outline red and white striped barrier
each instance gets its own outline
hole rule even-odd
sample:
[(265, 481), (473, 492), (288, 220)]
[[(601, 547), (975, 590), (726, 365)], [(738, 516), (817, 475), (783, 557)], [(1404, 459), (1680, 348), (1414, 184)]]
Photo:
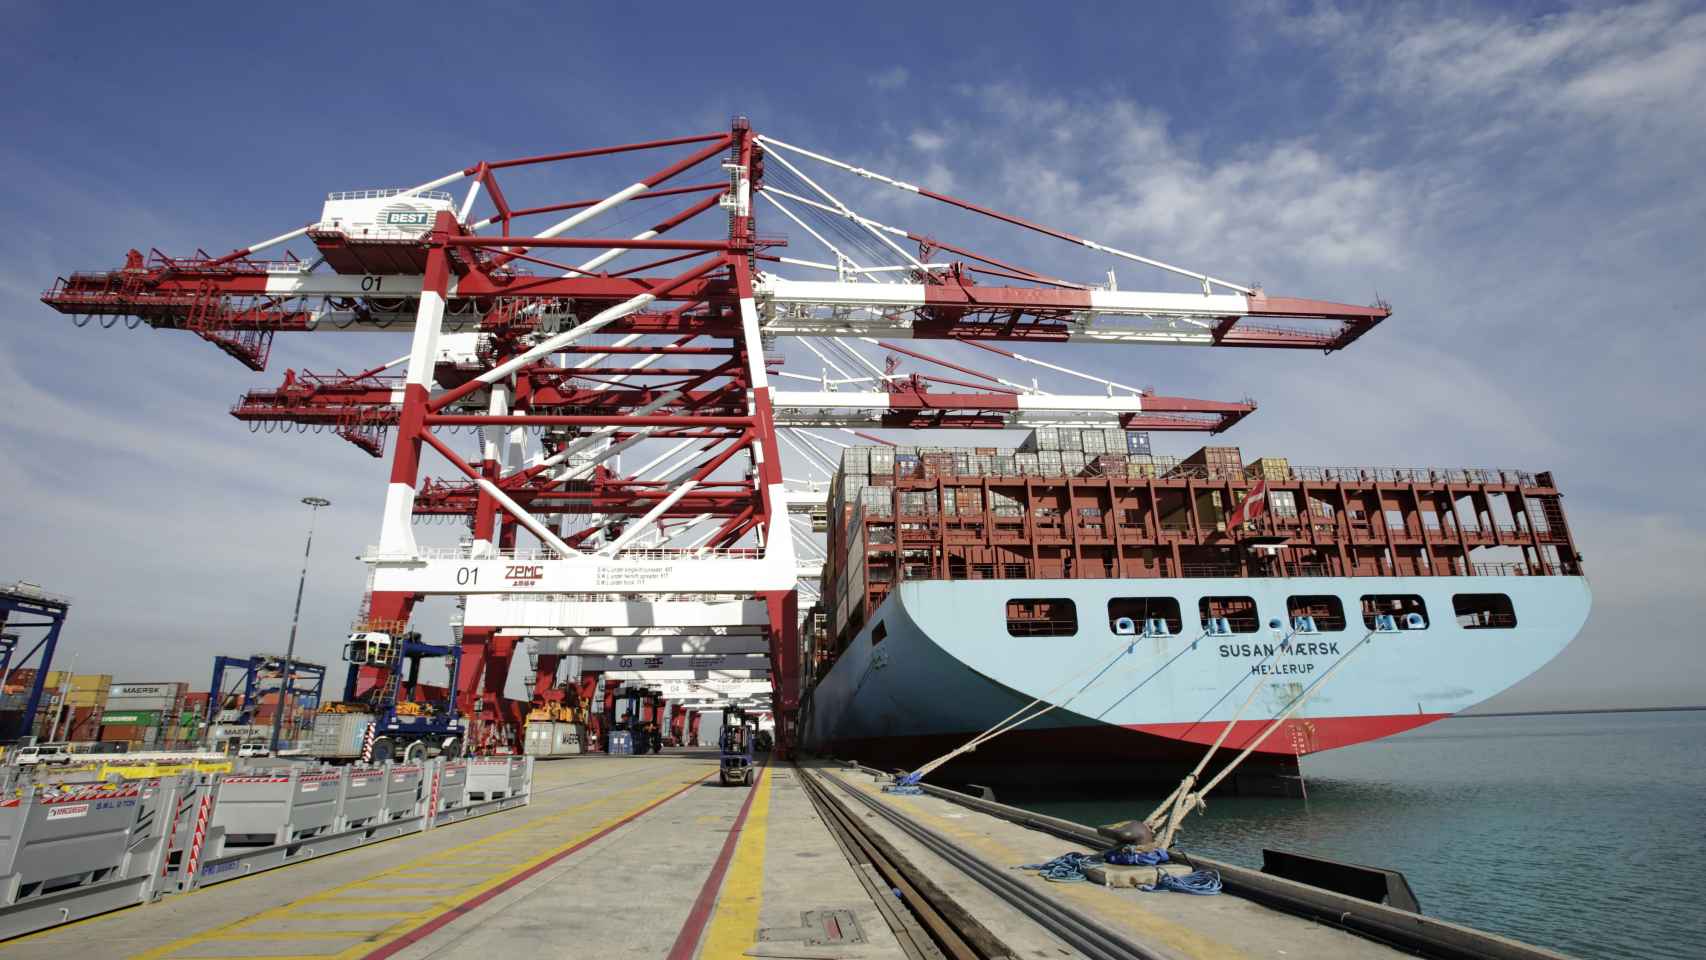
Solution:
[(196, 822), (184, 863), (184, 876), (191, 878), (195, 876), (204, 842), (206, 838), (208, 820), (213, 798), (211, 790), (203, 792), (199, 802)]

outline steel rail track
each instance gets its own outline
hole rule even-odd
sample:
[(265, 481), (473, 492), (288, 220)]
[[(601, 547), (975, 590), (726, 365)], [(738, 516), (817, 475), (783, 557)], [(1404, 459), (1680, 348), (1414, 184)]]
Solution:
[[(1013, 960), (1017, 955), (951, 898), (879, 834), (862, 824), (847, 806), (832, 795), (813, 773), (797, 765), (794, 770), (808, 797), (838, 843), (858, 868), (871, 870), (877, 882), (867, 884), (885, 917), (900, 928), (894, 931), (909, 956), (931, 960), (948, 957), (954, 960)], [(907, 912), (895, 910), (893, 891)]]
[[(924, 827), (832, 774), (819, 770), (809, 775), (832, 783), (859, 804), (879, 816), (1014, 907), (1059, 939), (1091, 960), (1182, 960), (1176, 954), (1132, 941), (1017, 878), (1007, 870), (990, 864), (955, 843)], [(862, 831), (869, 831), (843, 809), (844, 817)]]
[[(800, 777), (823, 810), (859, 844), (889, 847), (889, 859), (907, 866), (915, 878), (942, 896), (941, 892), (877, 834), (826, 788), (831, 783), (859, 803), (983, 886), (1089, 960), (1177, 960), (1174, 955), (1130, 940), (1013, 876), (1011, 872), (990, 864), (952, 841), (917, 823), (833, 774), (797, 767)], [(971, 957), (1011, 957), (1008, 953), (971, 953)], [(954, 905), (952, 912), (976, 923), (965, 911)], [(909, 906), (918, 909), (901, 887), (895, 886)]]

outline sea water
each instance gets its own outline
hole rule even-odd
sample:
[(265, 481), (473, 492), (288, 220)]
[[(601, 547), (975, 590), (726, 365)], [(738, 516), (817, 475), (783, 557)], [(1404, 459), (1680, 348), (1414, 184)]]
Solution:
[[(1188, 820), (1178, 848), (1257, 868), (1265, 846), (1404, 872), (1425, 913), (1586, 958), (1706, 957), (1706, 710), (1452, 718), (1403, 735), (1311, 756), (1302, 761), (1308, 799), (1212, 797), (1207, 810)], [(1145, 816), (1158, 798), (1147, 796), (1116, 799), (1077, 797), (1014, 800), (1040, 812), (1090, 824)]]

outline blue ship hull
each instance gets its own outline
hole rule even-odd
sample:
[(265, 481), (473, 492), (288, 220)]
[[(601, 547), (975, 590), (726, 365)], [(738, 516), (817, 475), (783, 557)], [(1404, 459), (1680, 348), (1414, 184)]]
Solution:
[[(1027, 781), (1049, 777), (1133, 780), (1166, 779), (1201, 757), (1257, 683), (1256, 698), (1226, 739), (1224, 758), (1252, 743), (1293, 698), (1343, 660), (1292, 718), (1261, 742), (1243, 770), (1284, 773), (1303, 755), (1391, 735), (1452, 715), (1507, 689), (1549, 662), (1576, 636), (1587, 618), (1592, 596), (1583, 577), (1486, 577), (910, 581), (891, 592), (807, 698), (801, 714), (802, 742), (812, 752), (907, 769), (954, 748), (1035, 700), (1068, 703), (943, 768), (942, 780)], [(1176, 598), (1182, 620), (1175, 636), (1116, 635), (1108, 603), (1119, 598)], [(1024, 599), (1071, 600), (1077, 629), (1071, 636), (1012, 636), (1007, 625), (1007, 603)], [(1426, 608), (1425, 627), (1381, 634), (1368, 628), (1361, 613), (1364, 594), (1421, 596)], [(1269, 628), (1270, 621), (1288, 622), (1287, 597), (1337, 595), (1347, 619), (1343, 630), (1301, 634)], [(1213, 637), (1197, 615), (1202, 597), (1252, 597), (1258, 613), (1255, 633)], [(1473, 629), (1459, 624), (1452, 602), (1456, 594), (1504, 594), (1515, 613), (1515, 626)], [(1114, 664), (1089, 687), (1073, 695), (1110, 661)], [(1290, 649), (1273, 652), (1289, 636)]]

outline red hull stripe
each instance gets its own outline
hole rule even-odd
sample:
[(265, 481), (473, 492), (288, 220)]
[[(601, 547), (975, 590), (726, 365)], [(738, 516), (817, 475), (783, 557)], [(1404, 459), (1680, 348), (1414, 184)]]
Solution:
[[(1451, 715), (1441, 713), (1317, 718), (1295, 718), (1283, 724), (1265, 740), (1255, 752), (1284, 755), (1322, 751), (1386, 737), (1434, 722)], [(1203, 721), (1199, 723), (1126, 724), (1126, 729), (1175, 740), (1206, 745), (1212, 744), (1225, 726), (1224, 722)], [(1238, 720), (1222, 748), (1242, 751), (1271, 723), (1271, 719)]]

